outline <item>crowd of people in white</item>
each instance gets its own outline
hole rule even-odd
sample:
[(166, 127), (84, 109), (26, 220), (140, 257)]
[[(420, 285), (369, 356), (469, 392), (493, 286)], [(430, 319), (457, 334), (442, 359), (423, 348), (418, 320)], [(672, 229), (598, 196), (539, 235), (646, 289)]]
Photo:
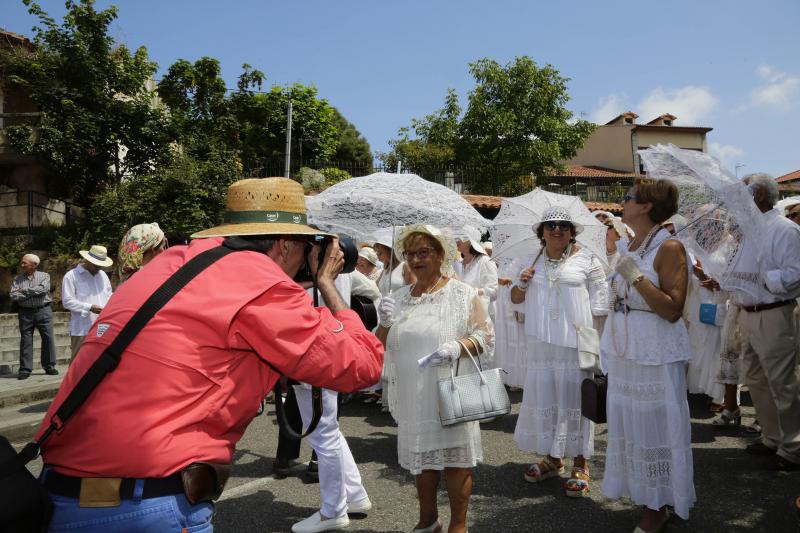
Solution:
[(596, 372), (579, 364), (578, 331), (590, 327), (600, 332), (600, 372), (607, 375), (608, 442), (601, 493), (610, 498), (628, 497), (644, 510), (635, 532), (661, 531), (673, 512), (685, 520), (695, 500), (688, 393), (706, 394), (716, 429), (740, 425), (739, 391), (748, 388), (758, 419), (749, 429), (760, 434), (744, 451), (765, 457), (765, 470), (800, 470), (800, 383), (798, 379), (798, 298), (800, 294), (800, 226), (773, 207), (779, 198), (775, 182), (765, 175), (752, 175), (745, 181), (769, 229), (767, 253), (758, 258), (752, 242), (742, 244), (734, 271), (759, 280), (759, 296), (724, 289), (704, 271), (701, 261), (675, 236), (688, 222), (677, 213), (679, 190), (668, 180), (639, 180), (626, 194), (621, 218), (603, 210), (593, 213), (607, 228), (605, 262), (575, 241), (584, 228), (562, 207), (549, 208), (531, 229), (541, 243), (541, 252), (519, 259), (491, 258), (491, 242), (481, 242), (481, 234), (469, 226), (459, 233), (423, 225), (387, 230), (361, 249), (358, 270), (376, 282), (380, 290), (378, 337), (386, 344), (381, 396), (375, 396), (398, 422), (398, 460), (415, 477), (421, 511), (416, 533), (441, 531), (435, 491), (444, 470), (451, 509), (450, 531), (464, 531), (473, 469), (482, 459), (479, 423), (473, 422), (443, 428), (437, 413), (436, 382), (466, 352), (482, 354), (481, 365), (503, 367), (507, 386), (524, 390), (514, 438), (519, 449), (539, 456), (521, 475), (532, 484), (566, 474), (565, 495), (575, 498), (588, 494), (592, 481), (587, 461), (594, 452), (595, 424), (581, 413), (581, 383)]

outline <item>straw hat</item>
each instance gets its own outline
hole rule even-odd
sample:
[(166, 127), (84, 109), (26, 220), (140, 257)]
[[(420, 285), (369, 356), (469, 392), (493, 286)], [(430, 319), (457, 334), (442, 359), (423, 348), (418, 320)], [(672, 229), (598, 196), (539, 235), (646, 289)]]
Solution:
[(108, 257), (106, 247), (98, 245), (92, 245), (88, 251), (84, 250), (79, 251), (79, 253), (83, 259), (99, 267), (109, 267), (113, 265), (113, 260)]
[(199, 238), (256, 235), (329, 235), (308, 225), (303, 188), (300, 184), (288, 178), (271, 177), (246, 179), (235, 182), (228, 189), (225, 215), (221, 225), (195, 233), (191, 238)]

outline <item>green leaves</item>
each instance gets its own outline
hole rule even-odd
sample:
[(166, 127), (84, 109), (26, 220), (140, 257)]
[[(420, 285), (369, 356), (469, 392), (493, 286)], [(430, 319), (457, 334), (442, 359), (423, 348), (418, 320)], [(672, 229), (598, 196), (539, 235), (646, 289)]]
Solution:
[(381, 156), (385, 163), (393, 167), (399, 159), (404, 166), (422, 174), (441, 174), (443, 168), (452, 167), (470, 168), (475, 180), (468, 186), (472, 192), (493, 193), (524, 190), (527, 183), (531, 183), (530, 175), (546, 175), (562, 161), (571, 158), (593, 130), (593, 125), (583, 120), (572, 122), (572, 114), (565, 106), (569, 100), (566, 79), (551, 64), (540, 68), (530, 57), (522, 56), (505, 65), (484, 57), (468, 66), (476, 84), (468, 95), (468, 106), (462, 117), (457, 95), (453, 89), (449, 89), (443, 107), (422, 119), (412, 119), (411, 128), (400, 129), (397, 139), (390, 141), (391, 153)]

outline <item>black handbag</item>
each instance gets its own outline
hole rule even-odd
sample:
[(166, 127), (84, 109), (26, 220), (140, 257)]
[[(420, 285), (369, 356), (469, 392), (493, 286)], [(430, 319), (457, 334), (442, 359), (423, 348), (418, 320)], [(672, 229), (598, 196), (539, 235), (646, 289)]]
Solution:
[(607, 422), (606, 400), (607, 394), (607, 376), (601, 375), (596, 375), (592, 378), (587, 378), (583, 380), (581, 387), (581, 412), (583, 416), (592, 421), (599, 424)]
[(162, 284), (135, 313), (112, 342), (81, 378), (51, 419), (50, 424), (39, 439), (29, 443), (18, 454), (6, 438), (0, 438), (0, 533), (39, 533), (45, 530), (52, 515), (52, 503), (45, 488), (26, 468), (27, 463), (38, 457), (42, 445), (54, 431), (60, 429), (86, 400), (107, 374), (113, 371), (119, 363), (124, 350), (155, 314), (190, 281), (207, 267), (235, 250), (222, 246), (203, 251), (184, 265)]

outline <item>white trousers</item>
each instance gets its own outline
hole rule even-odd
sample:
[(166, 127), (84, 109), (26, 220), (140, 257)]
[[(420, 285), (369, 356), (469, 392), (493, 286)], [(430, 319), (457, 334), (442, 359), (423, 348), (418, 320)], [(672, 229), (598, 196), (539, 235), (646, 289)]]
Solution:
[[(347, 502), (356, 502), (368, 496), (363, 486), (358, 469), (348, 445), (340, 430), (337, 418), (337, 392), (322, 388), (323, 413), (318, 425), (312, 434), (307, 437), (309, 444), (315, 451), (318, 457), (319, 479), (321, 498), (321, 514), (327, 518), (343, 517), (347, 512)], [(308, 427), (313, 415), (311, 389), (303, 385), (295, 385), (295, 392), (304, 430)]]

